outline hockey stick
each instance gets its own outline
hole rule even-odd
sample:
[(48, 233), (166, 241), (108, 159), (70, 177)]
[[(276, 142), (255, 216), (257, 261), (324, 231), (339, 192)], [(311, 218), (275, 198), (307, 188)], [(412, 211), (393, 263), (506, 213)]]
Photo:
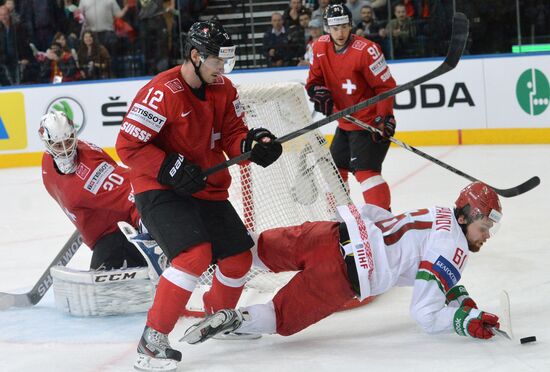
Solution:
[[(305, 127), (278, 138), (276, 141), (282, 144), (313, 130), (373, 105), (383, 100), (396, 95), (401, 92), (409, 90), (416, 86), (446, 73), (455, 68), (459, 61), (465, 46), (467, 40), (469, 23), (467, 17), (462, 13), (455, 13), (452, 24), (452, 35), (447, 55), (443, 63), (434, 70), (418, 78), (354, 105), (326, 117)], [(248, 151), (206, 170), (202, 173), (205, 177), (236, 164), (246, 160), (250, 158), (252, 152)]]
[(513, 341), (514, 337), (512, 329), (510, 311), (510, 301), (508, 293), (504, 289), (500, 295), (500, 324), (500, 328), (490, 327), (493, 334), (501, 336), (508, 339), (508, 340)]
[[(479, 181), (479, 180), (445, 163), (399, 140), (393, 137), (387, 138), (392, 142), (448, 170), (473, 182)], [(529, 191), (540, 184), (540, 179), (536, 176), (517, 186), (507, 189), (499, 189), (489, 185), (496, 193), (504, 197), (513, 197)], [(380, 130), (369, 125), (351, 116), (346, 116), (345, 119), (360, 127), (373, 133), (382, 134)]]
[(0, 311), (14, 306), (17, 307), (28, 307), (36, 304), (41, 300), (53, 283), (50, 273), (50, 268), (54, 266), (66, 266), (71, 259), (82, 244), (82, 237), (76, 229), (75, 231), (56, 256), (31, 290), (27, 293), (17, 294), (6, 293), (0, 292)]

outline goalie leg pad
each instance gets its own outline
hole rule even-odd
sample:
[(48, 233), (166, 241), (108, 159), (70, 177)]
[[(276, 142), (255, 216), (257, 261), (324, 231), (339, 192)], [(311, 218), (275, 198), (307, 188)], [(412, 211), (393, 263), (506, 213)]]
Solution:
[(151, 307), (155, 289), (148, 276), (148, 271), (146, 267), (99, 271), (83, 271), (57, 266), (50, 269), (52, 277), (56, 307), (60, 310), (75, 316), (107, 316), (145, 312)]

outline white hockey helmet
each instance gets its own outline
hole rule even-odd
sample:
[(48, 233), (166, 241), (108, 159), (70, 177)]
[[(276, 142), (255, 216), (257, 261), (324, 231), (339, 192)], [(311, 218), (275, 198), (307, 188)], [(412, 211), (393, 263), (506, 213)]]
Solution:
[(76, 160), (77, 150), (77, 145), (76, 130), (71, 119), (68, 118), (64, 112), (56, 111), (52, 111), (41, 117), (39, 132), (40, 139), (44, 142), (47, 152), (52, 156), (60, 172), (67, 174), (72, 173), (76, 170), (77, 164)]

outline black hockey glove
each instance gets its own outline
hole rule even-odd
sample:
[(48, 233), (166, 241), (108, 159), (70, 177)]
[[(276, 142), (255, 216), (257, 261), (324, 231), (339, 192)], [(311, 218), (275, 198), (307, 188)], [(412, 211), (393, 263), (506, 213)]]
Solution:
[(157, 178), (158, 182), (164, 185), (172, 186), (178, 194), (185, 195), (191, 195), (205, 188), (206, 186), (206, 177), (203, 176), (201, 168), (196, 165), (188, 163), (185, 159), (183, 155), (176, 153), (172, 153), (167, 155), (160, 168)]
[(380, 130), (384, 134), (382, 135), (373, 132), (372, 135), (373, 141), (377, 143), (389, 141), (388, 137), (393, 137), (395, 133), (396, 123), (395, 119), (393, 115), (388, 115), (383, 118), (382, 116), (377, 116), (374, 121), (374, 127)]
[(327, 116), (331, 115), (333, 111), (333, 101), (330, 90), (323, 86), (311, 86), (308, 90), (308, 94), (310, 98), (310, 102), (311, 100), (314, 104), (314, 110), (320, 112)]
[(277, 138), (268, 130), (264, 128), (253, 128), (248, 131), (246, 138), (241, 143), (241, 149), (242, 153), (251, 151), (250, 160), (255, 163), (265, 168), (277, 160), (282, 153), (282, 145), (274, 140)]

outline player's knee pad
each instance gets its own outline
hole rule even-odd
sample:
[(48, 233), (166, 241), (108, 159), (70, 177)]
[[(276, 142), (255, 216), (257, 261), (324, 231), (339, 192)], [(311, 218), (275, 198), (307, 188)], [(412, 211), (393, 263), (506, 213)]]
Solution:
[(233, 256), (227, 257), (218, 261), (218, 268), (225, 277), (232, 278), (244, 278), (250, 269), (253, 259), (251, 251), (245, 251)]
[(212, 254), (211, 243), (204, 242), (196, 245), (178, 254), (171, 262), (172, 267), (184, 272), (194, 275), (198, 277), (208, 268), (212, 260)]

